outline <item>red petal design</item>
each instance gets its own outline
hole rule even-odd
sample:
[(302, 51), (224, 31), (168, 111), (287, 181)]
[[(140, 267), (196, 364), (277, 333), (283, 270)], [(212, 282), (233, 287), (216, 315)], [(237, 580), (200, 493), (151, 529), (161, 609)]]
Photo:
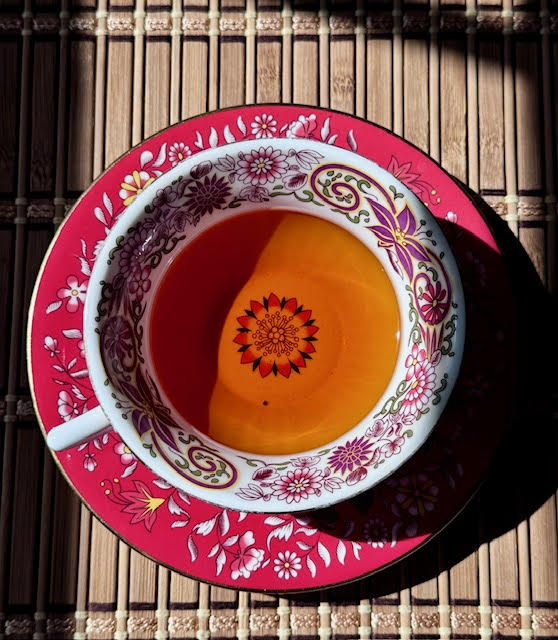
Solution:
[(251, 317), (246, 315), (247, 316), (242, 316), (237, 318), (237, 320), (242, 327), (252, 330), (255, 326), (255, 319)]
[(247, 350), (242, 353), (241, 362), (243, 364), (247, 364), (252, 362), (256, 360), (257, 359), (257, 355), (249, 348)]
[(284, 308), (283, 306), (283, 310), (289, 313), (294, 314), (298, 305), (297, 304), (297, 300), (294, 298), (292, 298), (286, 301)]
[(262, 309), (265, 313), (265, 309), (263, 305), (257, 301), (252, 300), (250, 303), (250, 307), (252, 312), (257, 316), (262, 312)]
[(259, 366), (260, 375), (263, 377), (266, 377), (271, 373), (273, 365), (270, 361), (262, 359)]
[(312, 343), (310, 342), (303, 341), (303, 343), (300, 348), (299, 350), (308, 353), (314, 353), (316, 350)]
[(296, 321), (302, 325), (311, 319), (311, 311), (309, 310), (303, 310), (298, 314), (293, 317)]
[(312, 336), (319, 330), (319, 327), (318, 327), (314, 325), (310, 325), (302, 328), (299, 334), (299, 337), (304, 338)]
[(306, 360), (301, 356), (299, 352), (297, 352), (295, 356), (291, 359), (291, 362), (296, 366), (300, 368), (302, 367), (306, 367)]
[(278, 297), (273, 293), (271, 293), (268, 299), (268, 309), (271, 311), (272, 308), (276, 308), (279, 309), (280, 307), (280, 301)]
[(289, 378), (291, 373), (291, 366), (289, 361), (288, 360), (282, 361), (277, 360), (275, 364), (276, 364), (278, 372), (283, 376), (287, 378)]
[(233, 341), (235, 343), (240, 345), (244, 345), (249, 344), (249, 340), (251, 339), (251, 334), (248, 332), (242, 332), (237, 334)]

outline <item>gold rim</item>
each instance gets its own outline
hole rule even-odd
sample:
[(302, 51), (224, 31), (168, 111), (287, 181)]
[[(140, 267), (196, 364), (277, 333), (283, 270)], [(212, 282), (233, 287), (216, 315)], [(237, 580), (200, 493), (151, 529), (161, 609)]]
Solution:
[[(414, 149), (433, 163), (457, 188), (467, 199), (486, 225), (496, 245), (500, 249), (485, 215), (475, 204), (473, 200), (456, 179), (437, 162), (412, 143), (383, 126), (370, 122), (364, 118), (333, 109), (299, 104), (265, 103), (257, 104), (253, 103), (243, 105), (218, 109), (186, 119), (164, 128), (145, 139), (116, 158), (91, 184), (80, 196), (56, 231), (42, 261), (34, 286), (29, 308), (26, 341), (26, 357), (31, 397), (37, 420), (46, 443), (47, 432), (39, 412), (36, 399), (32, 363), (31, 342), (35, 305), (39, 287), (50, 255), (64, 227), (76, 209), (99, 181), (103, 179), (110, 170), (123, 159), (151, 140), (164, 132), (187, 123), (219, 113), (257, 107), (281, 108), (290, 107), (330, 113), (356, 120), (384, 131)], [(333, 588), (352, 583), (365, 579), (393, 566), (418, 551), (447, 528), (467, 507), (476, 495), (485, 480), (486, 469), (477, 485), (452, 516), (437, 530), (429, 534), (427, 538), (413, 548), (389, 562), (361, 575), (336, 582), (300, 589), (250, 589), (250, 592), (260, 593), (293, 594), (318, 591), (325, 588)], [(246, 591), (242, 587), (216, 582), (190, 574), (158, 559), (133, 544), (97, 514), (81, 495), (63, 467), (55, 453), (49, 449), (58, 469), (80, 501), (94, 517), (131, 548), (153, 561), (188, 578), (214, 586)]]

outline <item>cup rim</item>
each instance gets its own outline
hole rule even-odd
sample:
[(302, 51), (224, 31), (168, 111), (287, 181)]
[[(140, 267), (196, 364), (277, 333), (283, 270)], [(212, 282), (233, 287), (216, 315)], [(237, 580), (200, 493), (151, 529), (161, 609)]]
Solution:
[[(408, 188), (375, 162), (353, 151), (336, 147), (315, 140), (272, 137), (264, 139), (252, 139), (220, 145), (199, 152), (191, 156), (159, 177), (136, 197), (134, 201), (122, 212), (107, 237), (93, 267), (84, 307), (84, 337), (85, 349), (92, 387), (103, 411), (115, 430), (139, 459), (173, 485), (185, 490), (208, 502), (231, 509), (230, 501), (213, 499), (223, 495), (230, 495), (230, 488), (217, 493), (198, 492), (192, 484), (186, 489), (154, 466), (149, 454), (132, 444), (123, 432), (133, 429), (128, 423), (125, 427), (117, 410), (107, 400), (106, 387), (111, 388), (106, 370), (100, 354), (98, 330), (95, 315), (101, 292), (102, 277), (110, 271), (107, 260), (118, 236), (127, 234), (130, 227), (144, 216), (145, 206), (151, 202), (159, 187), (169, 185), (174, 178), (214, 156), (238, 149), (251, 149), (273, 145), (296, 148), (311, 147), (328, 151), (338, 156), (346, 156), (359, 163), (358, 167), (370, 168), (387, 176), (402, 189), (407, 201), (428, 220), (445, 246), (446, 265), (451, 272), (455, 298), (459, 299), (461, 329), (456, 334), (457, 341), (454, 347), (458, 355), (448, 386), (452, 387), (456, 380), (463, 352), (465, 311), (461, 283), (457, 266), (450, 248), (434, 217)], [(376, 485), (394, 472), (412, 456), (430, 435), (441, 414), (441, 409), (430, 423), (414, 441), (421, 441), (405, 455), (400, 456), (396, 464), (386, 465), (388, 471), (377, 475), (372, 482), (365, 482), (341, 493), (340, 497), (332, 493), (329, 500), (309, 500), (307, 504), (289, 504), (288, 511), (303, 511), (326, 507), (354, 496)], [(203, 440), (232, 456), (242, 454), (259, 455), (272, 463), (292, 456), (301, 457), (315, 454), (316, 450), (328, 446), (332, 449), (361, 431), (376, 407), (377, 403), (361, 421), (330, 442), (316, 448), (294, 454), (262, 455), (235, 449), (218, 442), (203, 434)], [(400, 338), (396, 363), (389, 382), (380, 399), (384, 396), (403, 367), (405, 356), (404, 338), (410, 327), (410, 321), (404, 312), (402, 289), (392, 270), (386, 269), (397, 300), (400, 322)], [(326, 219), (356, 236), (373, 255), (385, 266), (387, 259), (372, 242), (372, 234), (357, 233), (358, 227), (341, 224), (341, 218), (323, 216), (307, 212), (321, 219)], [(256, 509), (254, 503), (242, 504), (242, 511), (267, 512), (280, 512), (286, 510), (286, 505), (280, 502), (275, 509), (270, 503)], [(227, 219), (249, 212), (244, 210), (227, 215)], [(219, 218), (208, 224), (207, 229), (226, 218)], [(202, 227), (200, 232), (189, 236), (187, 243), (206, 229)], [(450, 387), (441, 404), (443, 408), (451, 391)], [(262, 203), (252, 208), (263, 209)], [(287, 205), (273, 208), (286, 209)]]

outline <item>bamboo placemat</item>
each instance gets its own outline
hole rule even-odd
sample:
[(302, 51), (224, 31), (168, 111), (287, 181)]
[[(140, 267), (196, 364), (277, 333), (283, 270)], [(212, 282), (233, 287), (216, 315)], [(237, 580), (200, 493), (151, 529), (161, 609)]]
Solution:
[[(368, 639), (558, 638), (558, 557), (556, 503), (556, 432), (534, 408), (514, 431), (477, 497), (442, 535), (406, 561), (371, 578), (333, 590), (281, 598), (208, 586), (175, 574), (129, 549), (82, 507), (46, 452), (33, 414), (25, 366), (24, 327), (34, 279), (50, 239), (74, 201), (102, 169), (132, 145), (171, 123), (211, 109), (253, 102), (278, 101), (327, 106), (370, 119), (408, 138), (483, 197), (521, 242), (547, 289), (556, 292), (556, 211), (558, 83), (558, 7), (556, 0), (482, 0), (417, 0), (369, 3), (245, 0), (135, 0), (0, 0), (0, 330), (1, 454), (3, 458), (0, 515), (0, 638), (141, 638)], [(552, 322), (533, 308), (531, 331), (549, 329)], [(531, 267), (516, 257), (514, 265), (518, 273)]]

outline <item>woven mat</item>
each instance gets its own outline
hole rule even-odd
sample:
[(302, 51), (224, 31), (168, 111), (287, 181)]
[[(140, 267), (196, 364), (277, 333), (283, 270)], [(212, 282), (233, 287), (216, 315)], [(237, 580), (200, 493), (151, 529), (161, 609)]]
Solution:
[[(76, 499), (46, 452), (33, 413), (25, 367), (24, 326), (34, 278), (54, 231), (80, 193), (102, 169), (132, 145), (175, 121), (215, 108), (253, 102), (284, 101), (327, 106), (364, 117), (394, 130), (438, 159), (452, 173), (482, 195), (516, 235), (551, 293), (556, 289), (555, 199), (558, 98), (558, 18), (548, 0), (508, 0), (407, 2), (290, 4), (289, 0), (199, 0), (114, 0), (74, 0), (4, 0), (0, 1), (0, 373), (1, 410), (5, 427), (0, 441), (3, 459), (0, 522), (0, 637), (29, 638), (294, 638), (298, 640), (372, 638), (558, 638), (558, 555), (556, 511), (555, 443), (535, 413), (530, 412), (496, 461), (479, 495), (444, 533), (407, 560), (368, 579), (333, 590), (281, 598), (213, 587), (176, 575), (130, 549), (102, 526)], [(551, 452), (550, 461), (538, 457), (545, 449)], [(533, 322), (545, 323), (533, 308)]]

